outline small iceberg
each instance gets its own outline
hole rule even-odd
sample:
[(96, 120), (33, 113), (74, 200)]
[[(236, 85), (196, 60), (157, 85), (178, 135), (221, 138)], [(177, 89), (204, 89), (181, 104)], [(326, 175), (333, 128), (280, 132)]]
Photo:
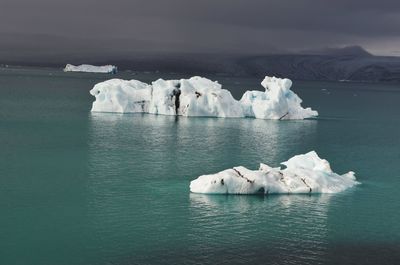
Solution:
[(64, 69), (63, 71), (66, 72), (80, 72), (99, 73), (109, 73), (116, 74), (117, 72), (117, 67), (113, 65), (96, 66), (92, 65), (84, 64), (76, 66), (71, 64), (67, 64)]
[(207, 175), (203, 175), (190, 182), (190, 191), (194, 193), (215, 194), (299, 194), (322, 193), (335, 193), (343, 191), (360, 183), (356, 179), (353, 171), (340, 175), (332, 171), (328, 161), (319, 157), (314, 150), (306, 154), (297, 155), (285, 162), (280, 163), (286, 168), (279, 167), (273, 168), (264, 164), (260, 164), (259, 170), (251, 170), (241, 166), (225, 170), (215, 174)]
[(292, 80), (266, 76), (261, 84), (266, 91), (246, 91), (240, 101), (235, 100), (229, 91), (225, 89), (216, 81), (212, 81), (206, 78), (196, 76), (189, 79), (171, 80), (158, 79), (151, 84), (147, 84), (137, 80), (112, 79), (96, 84), (90, 92), (96, 99), (93, 103), (91, 112), (141, 113), (146, 113), (168, 115), (193, 116), (216, 117), (251, 117), (261, 119), (274, 119), (279, 120), (312, 118), (318, 115), (317, 111), (301, 106), (302, 101), (290, 88), (292, 84)]

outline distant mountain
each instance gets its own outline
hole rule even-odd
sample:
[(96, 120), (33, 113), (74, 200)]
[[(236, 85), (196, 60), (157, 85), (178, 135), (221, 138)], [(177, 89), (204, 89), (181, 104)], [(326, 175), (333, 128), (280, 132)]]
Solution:
[[(136, 71), (152, 71), (185, 73), (193, 75), (215, 74), (237, 76), (251, 76), (262, 77), (266, 75), (274, 75), (280, 77), (285, 77), (297, 80), (361, 81), (378, 82), (400, 82), (400, 57), (390, 57), (374, 56), (367, 53), (362, 53), (361, 49), (347, 49), (339, 51), (329, 51), (330, 54), (320, 55), (287, 54), (279, 55), (272, 55), (250, 56), (239, 57), (218, 55), (201, 55), (163, 56), (148, 58), (141, 58), (112, 62), (119, 66), (119, 69), (130, 69)], [(100, 63), (112, 63), (108, 61)]]
[(86, 63), (95, 65), (116, 64), (119, 70), (146, 71), (172, 72), (193, 75), (202, 75), (213, 74), (235, 76), (251, 76), (262, 77), (266, 75), (272, 75), (290, 78), (296, 80), (315, 80), (348, 81), (393, 82), (400, 82), (400, 57), (373, 56), (358, 45), (340, 48), (328, 48), (311, 51), (305, 51), (301, 54), (284, 54), (243, 56), (222, 54), (167, 54), (161, 52), (157, 54), (129, 53), (124, 52), (119, 55), (109, 55), (108, 59), (93, 60), (98, 56), (73, 58), (52, 57), (52, 61), (37, 61), (27, 62), (20, 59), (0, 61), (0, 63), (37, 66), (49, 66), (64, 67), (66, 63), (79, 64)]
[(260, 56), (249, 58), (243, 58), (239, 63), (246, 71), (248, 75), (261, 76), (265, 74), (281, 76), (301, 80), (307, 80), (356, 81), (389, 82), (400, 82), (400, 57), (394, 57), (369, 56), (349, 55), (273, 55), (271, 56)]
[(339, 56), (349, 56), (364, 57), (373, 56), (372, 54), (367, 51), (362, 47), (357, 45), (352, 45), (354, 46), (347, 46), (339, 48), (325, 48), (313, 50), (306, 50), (301, 52), (300, 54), (305, 55), (318, 55)]
[(369, 53), (360, 46), (349, 46), (341, 48), (327, 48), (305, 54), (282, 54), (251, 56), (221, 55), (209, 54), (180, 54), (158, 55), (137, 57), (125, 60), (100, 62), (98, 63), (113, 63), (118, 65), (120, 69), (130, 69), (136, 71), (164, 71), (186, 73), (191, 75), (214, 74), (237, 76), (253, 76), (262, 77), (266, 75), (275, 75), (281, 77), (286, 77), (297, 80), (318, 80), (341, 81), (359, 81), (382, 82), (400, 82), (400, 57), (395, 57), (375, 56)]

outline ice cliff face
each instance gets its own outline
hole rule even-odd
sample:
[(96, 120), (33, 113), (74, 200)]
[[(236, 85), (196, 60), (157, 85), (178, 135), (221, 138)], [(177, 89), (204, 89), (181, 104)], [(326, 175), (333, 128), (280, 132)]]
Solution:
[(190, 116), (221, 117), (253, 117), (261, 119), (302, 119), (317, 116), (317, 112), (309, 108), (305, 109), (301, 107), (302, 100), (290, 89), (292, 82), (288, 79), (283, 79), (272, 77), (266, 77), (262, 83), (266, 91), (247, 91), (240, 101), (235, 100), (229, 91), (222, 88), (218, 82), (197, 76), (189, 79), (173, 80), (166, 80), (160, 79), (149, 85), (136, 80), (125, 81), (127, 80), (114, 79), (96, 84), (90, 92), (97, 99), (93, 102), (92, 111), (97, 112), (107, 112), (132, 113), (141, 112), (155, 114)]
[(64, 72), (82, 72), (101, 73), (117, 73), (117, 67), (113, 65), (96, 66), (85, 64), (84, 64), (77, 66), (69, 64), (67, 64), (64, 69)]
[(260, 164), (259, 170), (250, 170), (241, 166), (228, 169), (212, 175), (203, 175), (190, 182), (190, 191), (194, 193), (219, 194), (274, 194), (285, 193), (283, 194), (335, 193), (343, 191), (358, 184), (352, 171), (342, 175), (333, 172), (328, 161), (320, 158), (316, 152), (312, 151), (306, 154), (298, 155), (293, 157), (287, 161), (282, 163), (287, 168), (273, 168), (264, 164)]

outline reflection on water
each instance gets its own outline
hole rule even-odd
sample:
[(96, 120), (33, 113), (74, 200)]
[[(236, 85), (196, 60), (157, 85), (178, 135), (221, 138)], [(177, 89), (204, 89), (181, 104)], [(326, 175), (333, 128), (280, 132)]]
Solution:
[[(210, 210), (214, 210), (219, 211), (223, 209), (226, 204), (230, 208), (228, 209), (239, 212), (256, 211), (260, 210), (259, 206), (262, 205), (266, 206), (271, 210), (276, 207), (278, 207), (286, 210), (309, 211), (308, 206), (314, 206), (318, 208), (315, 213), (322, 213), (326, 215), (327, 208), (329, 204), (329, 199), (334, 195), (328, 194), (322, 194), (300, 195), (293, 194), (289, 195), (271, 195), (267, 196), (257, 195), (213, 195), (190, 193), (190, 197), (191, 207), (205, 213)], [(295, 209), (300, 205), (305, 205), (307, 209)], [(253, 209), (255, 204), (258, 209)], [(261, 209), (265, 211), (265, 208)]]
[(127, 148), (135, 146), (136, 152), (148, 159), (152, 159), (153, 163), (159, 163), (161, 159), (172, 160), (179, 162), (183, 159), (192, 158), (188, 164), (199, 166), (199, 162), (207, 162), (208, 167), (221, 169), (224, 164), (234, 166), (247, 164), (251, 167), (257, 167), (260, 162), (276, 165), (296, 154), (310, 151), (309, 147), (315, 139), (317, 124), (317, 120), (294, 121), (284, 122), (254, 119), (194, 118), (142, 114), (124, 115), (100, 113), (94, 113), (90, 115), (91, 129), (91, 140), (94, 149), (100, 148), (100, 152), (110, 144), (109, 148), (123, 146)]
[[(209, 245), (210, 255), (220, 255), (213, 248), (219, 249), (222, 245), (226, 249), (232, 248), (231, 256), (250, 262), (257, 263), (267, 258), (270, 264), (306, 263), (312, 260), (319, 260), (323, 259), (327, 249), (326, 239), (328, 231), (327, 225), (329, 201), (332, 195), (318, 195), (314, 196), (298, 195), (248, 196), (216, 195), (190, 194), (191, 210), (191, 224), (197, 245)], [(213, 256), (214, 261), (219, 261), (218, 256)], [(242, 248), (247, 251), (241, 252), (236, 250)], [(214, 247), (210, 245), (210, 241), (214, 243)]]

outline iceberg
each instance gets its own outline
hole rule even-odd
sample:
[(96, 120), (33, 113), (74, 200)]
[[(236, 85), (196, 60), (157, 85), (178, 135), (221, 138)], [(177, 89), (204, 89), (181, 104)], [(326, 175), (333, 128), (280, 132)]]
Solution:
[(317, 116), (317, 112), (308, 108), (305, 109), (301, 107), (302, 100), (289, 88), (292, 86), (292, 80), (285, 78), (284, 79), (266, 76), (261, 84), (265, 88), (265, 92), (257, 91), (246, 91), (240, 101), (244, 109), (247, 116), (262, 119), (277, 119), (281, 120), (286, 119), (302, 119)]
[(206, 78), (196, 76), (188, 79), (172, 80), (159, 79), (149, 84), (134, 80), (111, 79), (97, 84), (90, 90), (90, 94), (95, 96), (91, 111), (96, 112), (139, 113), (145, 113), (169, 115), (215, 117), (252, 117), (260, 119), (303, 119), (318, 116), (317, 112), (308, 108), (304, 109), (301, 105), (302, 101), (290, 88), (292, 84), (291, 80), (265, 76), (262, 84), (266, 91), (246, 91), (240, 101), (235, 100), (229, 91), (225, 89), (216, 81), (212, 81)]
[(109, 73), (116, 74), (117, 72), (117, 67), (113, 65), (96, 66), (92, 65), (84, 64), (76, 66), (71, 64), (67, 64), (64, 69), (63, 71), (66, 72), (81, 72), (100, 73)]
[(215, 194), (299, 194), (322, 193), (337, 193), (359, 184), (356, 180), (354, 172), (351, 171), (342, 175), (333, 172), (328, 161), (319, 157), (315, 151), (304, 154), (297, 155), (285, 162), (280, 163), (285, 167), (280, 167), (274, 168), (261, 163), (259, 170), (251, 170), (241, 166), (225, 170), (215, 174), (207, 175), (203, 175), (190, 182), (190, 191), (194, 193)]

